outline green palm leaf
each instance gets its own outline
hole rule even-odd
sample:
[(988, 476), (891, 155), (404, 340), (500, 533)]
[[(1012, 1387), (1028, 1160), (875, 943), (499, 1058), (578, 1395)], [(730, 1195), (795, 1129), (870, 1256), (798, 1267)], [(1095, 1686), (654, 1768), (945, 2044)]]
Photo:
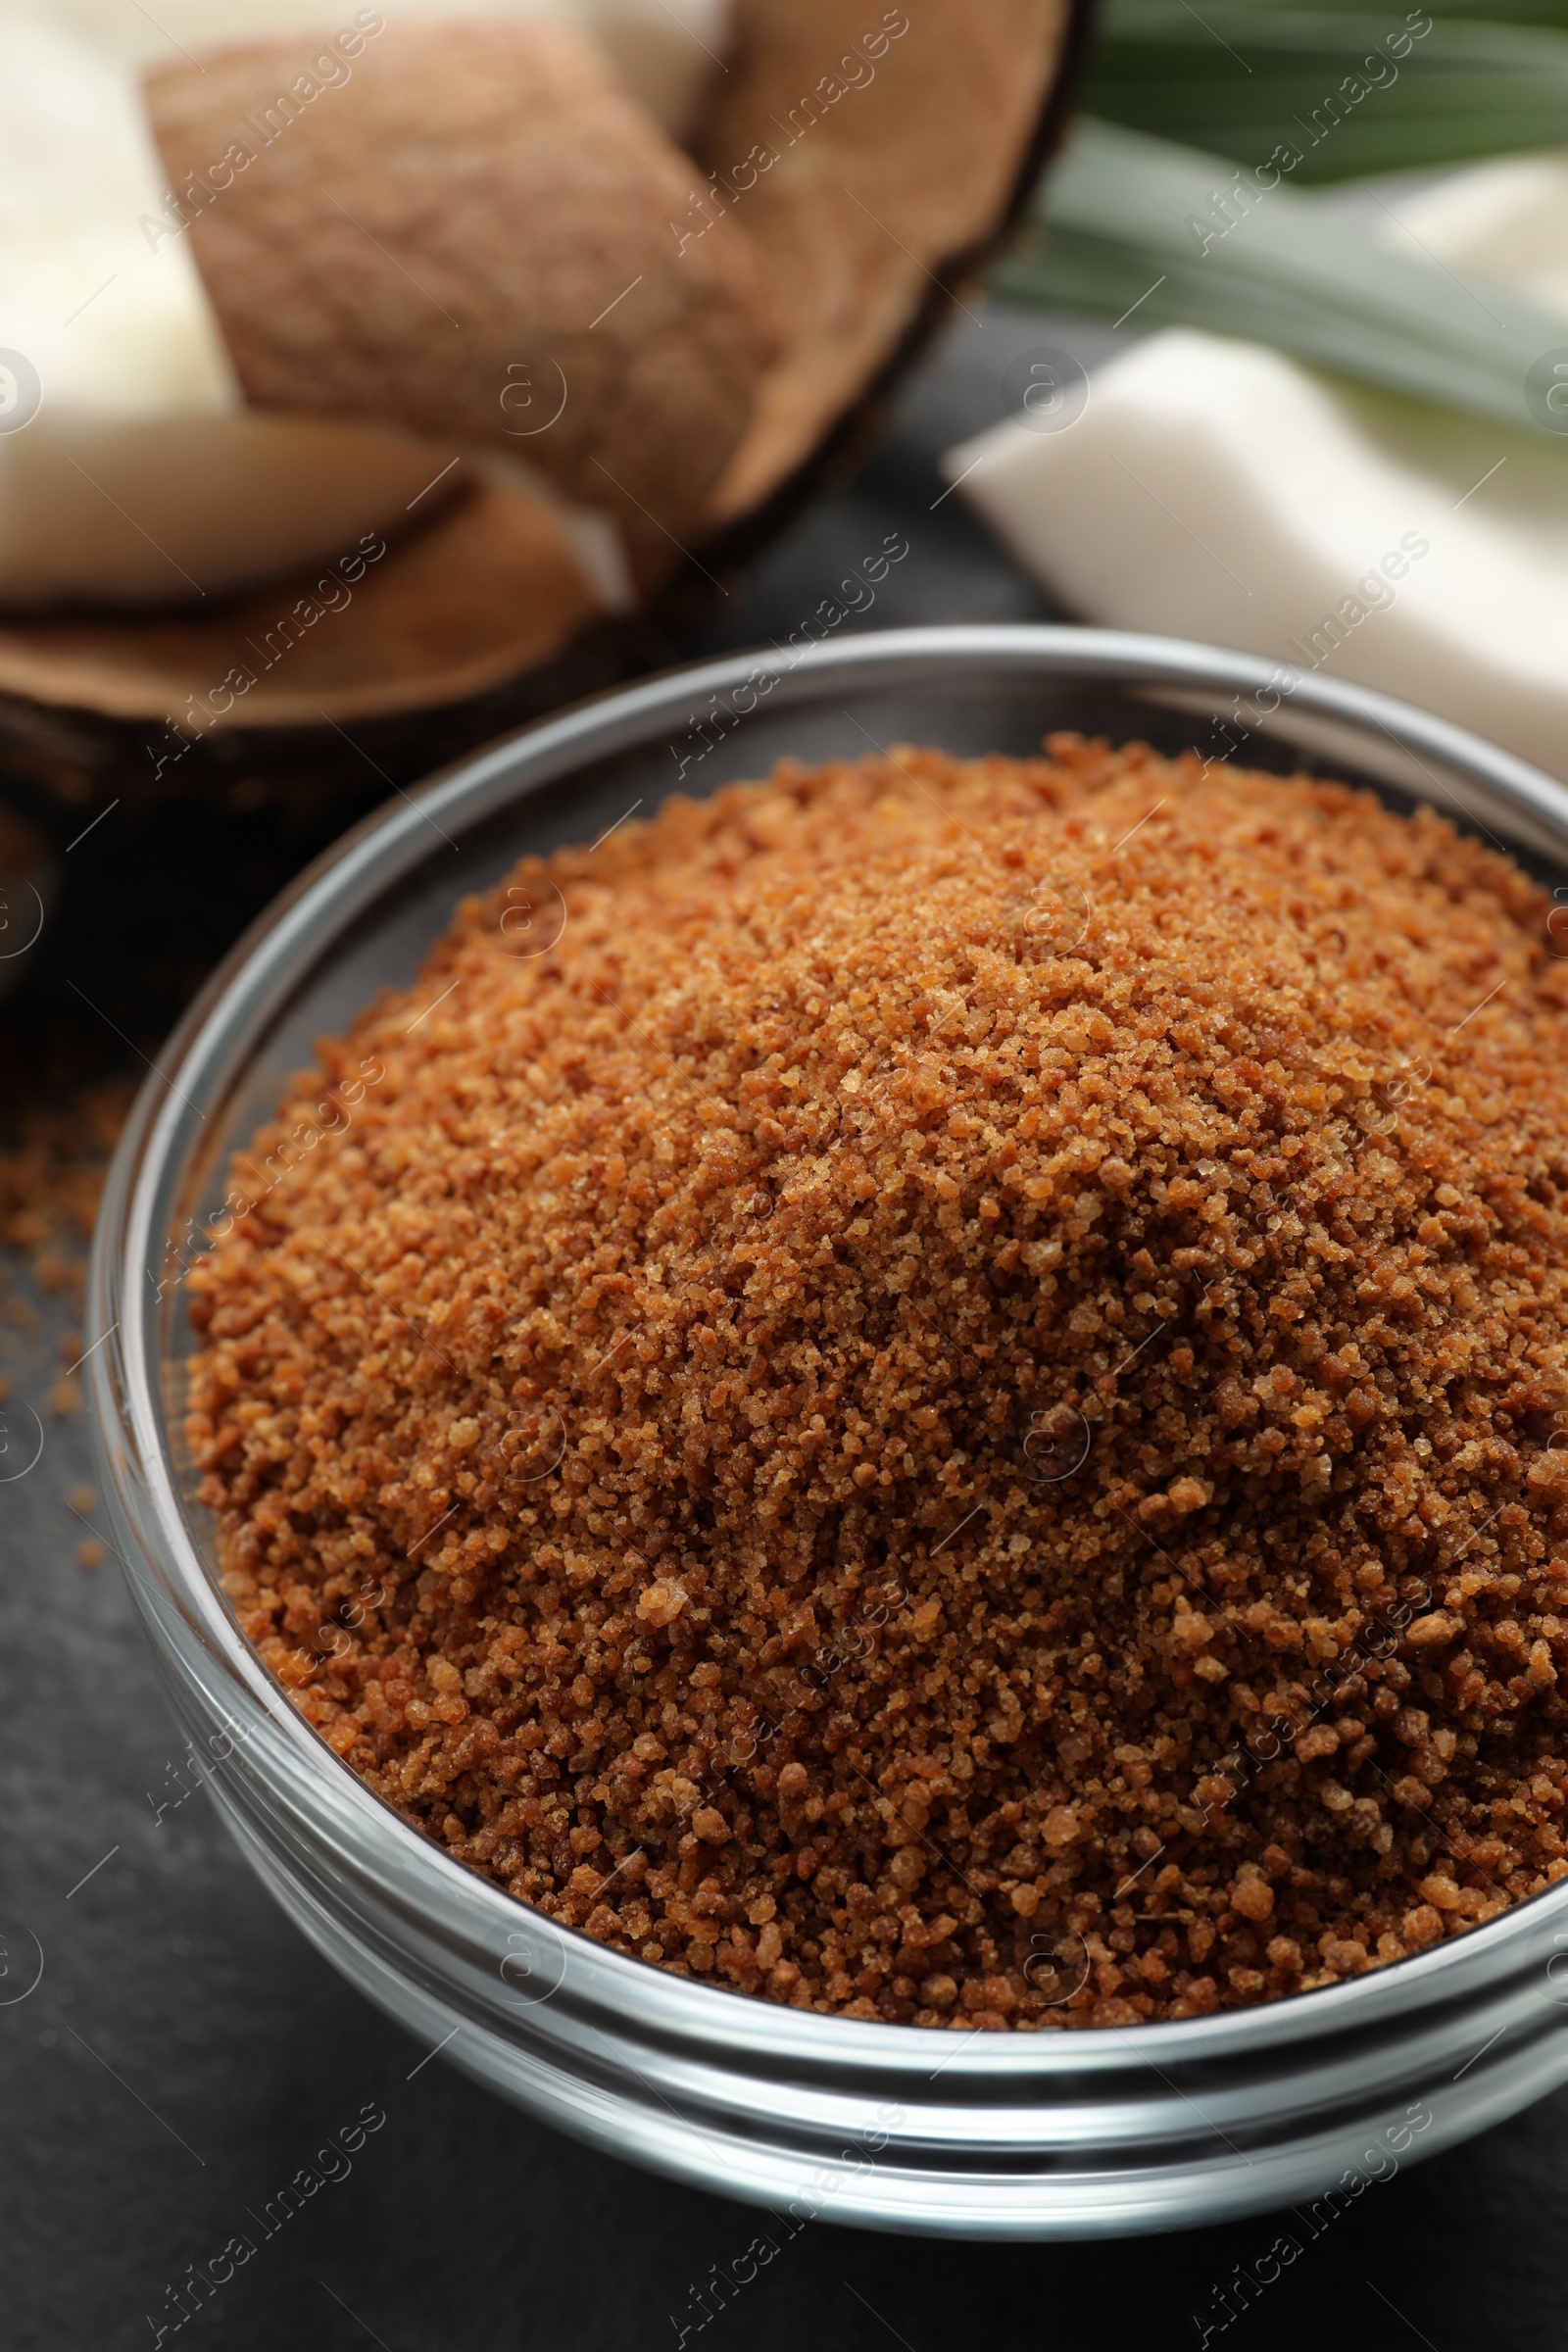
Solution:
[(1224, 160), (1102, 122), (1085, 121), (1046, 183), (1030, 225), (991, 281), (996, 296), (1026, 307), (1119, 317), (1135, 310), (1140, 324), (1186, 323), (1273, 344), (1300, 359), (1389, 389), (1542, 435), (1526, 400), (1526, 374), (1545, 355), (1568, 350), (1568, 319), (1489, 279), (1450, 270), (1416, 248), (1390, 251), (1275, 173), (1277, 184), (1259, 189), (1254, 174), (1236, 172)]
[[(1568, 0), (1513, 0), (1505, 20), (1448, 9), (1320, 5), (1310, 10), (1260, 0), (1113, 0), (1105, 13), (1083, 97), (1088, 112), (1130, 127), (1192, 144), (1249, 166), (1262, 163), (1282, 141), (1302, 152), (1298, 180), (1343, 178), (1568, 143)], [(1361, 81), (1366, 93), (1329, 118), (1351, 76)]]

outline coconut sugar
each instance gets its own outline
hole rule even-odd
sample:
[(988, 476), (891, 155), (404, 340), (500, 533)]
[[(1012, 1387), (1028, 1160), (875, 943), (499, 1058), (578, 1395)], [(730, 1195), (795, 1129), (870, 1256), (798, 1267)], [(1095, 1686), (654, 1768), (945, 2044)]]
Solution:
[(386, 995), (302, 1078), (235, 1171), (235, 1211), (194, 1274), (190, 1433), (238, 1620), (324, 1741), (408, 1822), (523, 1901), (643, 1962), (800, 2008), (932, 2026), (1054, 2029), (1191, 2017), (1327, 1984), (1432, 1945), (1564, 1875), (1563, 1661), (1568, 1651), (1568, 989), (1542, 892), (1514, 865), (1424, 810), (1405, 818), (1349, 790), (1055, 736), (1040, 760), (957, 761), (924, 749), (772, 776), (520, 867), (460, 913), (412, 989)]

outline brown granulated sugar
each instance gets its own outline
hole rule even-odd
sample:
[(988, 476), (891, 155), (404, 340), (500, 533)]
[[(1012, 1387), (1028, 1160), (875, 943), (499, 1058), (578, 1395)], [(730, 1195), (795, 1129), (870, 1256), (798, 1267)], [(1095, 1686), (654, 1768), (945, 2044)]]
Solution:
[(1514, 865), (1424, 811), (1406, 819), (1336, 784), (1266, 777), (1061, 736), (1032, 762), (910, 750), (730, 789), (517, 872), (462, 910), (413, 989), (372, 1005), (255, 1144), (259, 1159), (370, 1056), (387, 1076), (238, 1219), (196, 1271), (190, 1430), (238, 1618), (327, 1743), (409, 1822), (521, 1899), (643, 1961), (801, 2008), (922, 2024), (1058, 2029), (1186, 2017), (1314, 1987), (1420, 1950), (1565, 1873), (1562, 1669), (1568, 1650), (1568, 965), (1554, 960), (1544, 897)]
[(24, 1256), (44, 1291), (79, 1290), (84, 1279), (87, 1249), (108, 1165), (134, 1094), (130, 1083), (111, 1081), (81, 1087), (62, 1102), (26, 1104), (0, 1143), (0, 1246)]

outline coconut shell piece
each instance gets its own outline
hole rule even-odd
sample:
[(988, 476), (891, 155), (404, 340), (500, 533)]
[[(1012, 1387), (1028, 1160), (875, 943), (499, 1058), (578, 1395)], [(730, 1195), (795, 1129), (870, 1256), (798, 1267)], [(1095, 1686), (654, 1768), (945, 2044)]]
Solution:
[(763, 379), (754, 423), (714, 492), (710, 519), (724, 525), (762, 504), (811, 453), (826, 427), (858, 399), (936, 292), (954, 297), (989, 251), (1054, 77), (1069, 25), (1069, 0), (920, 0), (918, 7), (849, 13), (840, 0), (739, 0), (737, 54), (704, 139), (711, 211), (743, 225), (763, 259), (780, 334), (781, 354)]
[(248, 401), (255, 406), (394, 421), (436, 440), (497, 445), (528, 460), (573, 499), (616, 514), (645, 578), (673, 568), (749, 419), (761, 364), (769, 349), (759, 272), (743, 230), (730, 222), (683, 253), (669, 224), (689, 203), (694, 169), (619, 83), (592, 39), (565, 22), (475, 20), (392, 24), (362, 49), (347, 79), (308, 95), (300, 42), (285, 39), (232, 50), (154, 75), (146, 85), (151, 125), (172, 185), (202, 207), (189, 227), (197, 262)]
[(219, 613), (0, 623), (0, 694), (26, 692), (39, 701), (137, 719), (157, 711), (196, 739), (222, 725), (286, 728), (453, 703), (484, 691), (548, 658), (600, 611), (560, 525), (546, 508), (488, 482), (449, 504), (418, 535), (388, 544), (372, 532), (336, 563), (235, 601)]
[[(660, 155), (669, 216), (636, 222), (658, 267), (584, 335), (604, 434), (623, 433), (658, 500), (683, 433), (661, 440), (649, 420), (673, 413), (669, 354), (690, 344), (649, 341), (648, 287), (677, 307), (706, 271), (716, 271), (725, 318), (721, 425), (681, 474), (676, 497), (701, 509), (680, 541), (698, 558), (654, 597), (648, 592), (676, 552), (658, 527), (630, 506), (645, 611), (633, 618), (586, 617), (579, 574), (548, 517), (530, 531), (501, 491), (483, 490), (398, 543), (376, 568), (377, 590), (312, 634), (330, 678), (285, 663), (192, 739), (183, 760), (151, 781), (170, 740), (166, 717), (228, 671), (240, 608), (199, 614), (0, 622), (0, 741), (40, 807), (68, 803), (70, 816), (150, 789), (216, 805), (313, 808), (364, 789), (365, 760), (407, 782), (478, 741), (674, 654), (660, 619), (763, 543), (824, 479), (847, 470), (877, 429), (882, 402), (1007, 233), (1066, 121), (1072, 74), (1086, 42), (1094, 0), (923, 0), (918, 11), (830, 0), (738, 0), (738, 39), (687, 160), (615, 89), (602, 99), (621, 130), (582, 155), (544, 119), (552, 162), (531, 180), (514, 119), (498, 125), (484, 74), (466, 86), (529, 220), (562, 220), (567, 189), (601, 191), (627, 171), (622, 152)], [(348, 412), (351, 397), (424, 425), (430, 412), (389, 407), (372, 356), (407, 326), (416, 345), (412, 377), (450, 445), (461, 386), (443, 381), (460, 333), (390, 265), (367, 277), (375, 250), (318, 195), (324, 187), (375, 227), (337, 172), (340, 153), (413, 235), (430, 236), (402, 155), (394, 175), (344, 146), (344, 117), (395, 41), (388, 27), (354, 60), (354, 79), (310, 101), (222, 191), (185, 182), (224, 155), (235, 124), (209, 89), (235, 59), (160, 77), (151, 96), (173, 186), (189, 190), (199, 259), (222, 231), (247, 175), (289, 162), (289, 225), (253, 228), (239, 269), (223, 268), (237, 336), (275, 356), (277, 405)], [(478, 422), (484, 436), (601, 505), (607, 487), (582, 441), (583, 402), (543, 434), (512, 433), (551, 387), (536, 352), (506, 343), (501, 383), (521, 387)], [(410, 142), (432, 211), (465, 198), (439, 182), (421, 67), (404, 65), (377, 117), (383, 156)], [(278, 323), (273, 238), (312, 250), (300, 321)], [(450, 257), (466, 287), (489, 282), (497, 243), (486, 195), (481, 255), (460, 235)], [(580, 278), (532, 241), (509, 247), (506, 268), (574, 288)], [(605, 80), (565, 27), (513, 26), (573, 49), (572, 106)], [(777, 349), (748, 363), (745, 327), (759, 270)], [(258, 619), (314, 591), (310, 574), (245, 601)], [(594, 279), (607, 305), (636, 277), (641, 262)], [(353, 262), (325, 268), (323, 210)], [(330, 151), (314, 180), (298, 165), (310, 140)], [(275, 101), (277, 45), (267, 56), (264, 109)], [(337, 349), (364, 305), (366, 343)], [(447, 50), (459, 28), (447, 24), (420, 36)], [(463, 319), (447, 280), (427, 288)], [(600, 457), (640, 497), (631, 471)], [(464, 123), (458, 149), (481, 157)]]

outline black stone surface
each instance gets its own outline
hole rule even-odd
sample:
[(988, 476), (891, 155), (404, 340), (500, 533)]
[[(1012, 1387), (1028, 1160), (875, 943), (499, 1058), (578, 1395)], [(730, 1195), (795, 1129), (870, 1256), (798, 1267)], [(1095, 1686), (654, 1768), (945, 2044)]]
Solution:
[[(708, 2352), (944, 2352), (952, 2345), (1117, 2348), (1200, 2343), (1215, 2291), (1292, 2230), (1301, 2256), (1210, 2339), (1232, 2345), (1558, 2352), (1568, 2332), (1559, 2278), (1568, 2196), (1568, 2093), (1559, 2093), (1469, 2146), (1367, 2186), (1316, 2239), (1289, 2216), (1120, 2244), (1004, 2247), (889, 2238), (812, 2225), (700, 2330), (691, 2290), (743, 2252), (760, 2224), (749, 2210), (594, 2156), (491, 2099), (409, 2041), (309, 1949), (254, 1881), (198, 1790), (178, 1800), (180, 1750), (117, 1569), (77, 1563), (85, 1529), (66, 1497), (92, 1475), (85, 1425), (47, 1410), (71, 1302), (38, 1298), (20, 1270), (17, 1291), (40, 1311), (34, 1330), (0, 1316), (0, 1368), (12, 1381), (7, 1466), (25, 1458), (29, 1403), (46, 1429), (38, 1466), (0, 1494), (0, 2352), (124, 2352), (157, 2344), (171, 2286), (223, 2246), (367, 2103), (385, 2110), (385, 2126), (166, 2343), (202, 2352), (635, 2352), (686, 2342)], [(992, 315), (961, 331), (917, 383), (859, 480), (810, 513), (690, 644), (693, 653), (788, 636), (892, 530), (910, 546), (856, 627), (948, 618), (1045, 616), (1049, 607), (941, 489), (936, 453), (1004, 410), (1001, 370), (1022, 348), (1065, 341), (1092, 362), (1106, 335)], [(200, 845), (212, 890), (188, 942), (169, 935), (179, 902), (166, 894), (144, 947), (167, 996), (214, 951), (212, 905), (246, 911), (283, 853), (239, 829)], [(68, 896), (53, 948), (61, 973), (87, 968), (103, 942)], [(124, 844), (109, 843), (130, 893), (139, 888)]]

